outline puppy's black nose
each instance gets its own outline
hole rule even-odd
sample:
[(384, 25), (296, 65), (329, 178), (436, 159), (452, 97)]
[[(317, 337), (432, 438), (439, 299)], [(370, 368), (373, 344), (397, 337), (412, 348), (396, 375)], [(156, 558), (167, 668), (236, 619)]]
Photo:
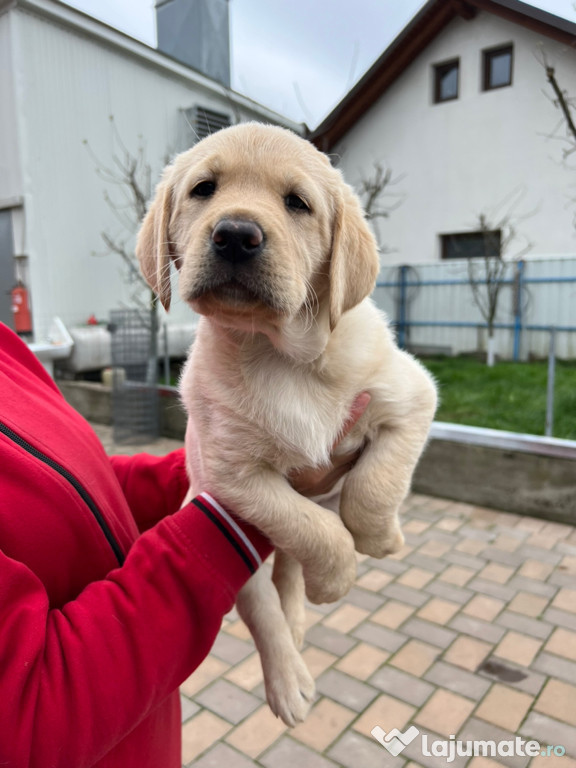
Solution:
[(260, 226), (252, 221), (228, 219), (222, 219), (216, 226), (211, 235), (213, 252), (220, 257), (229, 262), (241, 262), (251, 259), (260, 253), (263, 247), (264, 235)]

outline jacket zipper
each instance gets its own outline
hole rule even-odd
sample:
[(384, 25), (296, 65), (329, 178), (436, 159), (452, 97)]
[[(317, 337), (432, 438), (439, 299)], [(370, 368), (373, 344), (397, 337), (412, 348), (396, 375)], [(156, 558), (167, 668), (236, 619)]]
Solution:
[(67, 469), (51, 458), (37, 449), (17, 434), (9, 427), (0, 421), (0, 432), (37, 459), (41, 461), (62, 476), (76, 491), (88, 507), (96, 520), (99, 526), (112, 549), (119, 565), (123, 564), (125, 557), (121, 548), (109, 527), (98, 507), (90, 495), (77, 479)]

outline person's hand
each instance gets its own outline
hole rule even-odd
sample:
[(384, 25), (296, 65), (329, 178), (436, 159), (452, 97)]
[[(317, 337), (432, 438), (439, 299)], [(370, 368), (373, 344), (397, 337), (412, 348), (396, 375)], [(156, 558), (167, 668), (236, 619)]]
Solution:
[[(342, 476), (352, 469), (362, 452), (362, 447), (354, 452), (331, 456), (331, 463), (328, 467), (314, 468), (306, 468), (290, 473), (289, 478), (292, 487), (301, 495), (310, 497), (321, 495), (330, 491)], [(333, 450), (350, 431), (363, 414), (370, 401), (371, 397), (368, 392), (362, 392), (353, 402), (350, 413), (338, 438), (334, 444)]]

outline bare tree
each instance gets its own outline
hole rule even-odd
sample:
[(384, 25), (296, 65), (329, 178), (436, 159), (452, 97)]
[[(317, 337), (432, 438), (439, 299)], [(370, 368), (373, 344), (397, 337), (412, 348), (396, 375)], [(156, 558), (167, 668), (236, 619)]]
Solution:
[[(510, 263), (517, 261), (531, 249), (532, 245), (519, 234), (516, 225), (517, 218), (510, 211), (500, 216), (489, 217), (486, 213), (480, 213), (477, 219), (476, 231), (481, 233), (481, 252), (478, 257), (467, 259), (468, 279), (474, 302), (486, 323), (488, 335), (487, 354), (487, 365), (491, 367), (495, 361), (495, 327), (501, 294), (507, 269)], [(524, 239), (524, 243), (513, 255), (509, 253), (516, 242)]]
[(107, 185), (103, 193), (104, 200), (119, 225), (119, 232), (113, 233), (109, 230), (102, 231), (101, 236), (106, 248), (106, 254), (115, 254), (119, 256), (125, 268), (125, 279), (131, 287), (131, 300), (139, 308), (156, 307), (156, 299), (140, 272), (134, 249), (135, 238), (141, 222), (146, 212), (148, 203), (152, 196), (152, 168), (146, 157), (146, 146), (141, 136), (134, 152), (128, 149), (120, 136), (113, 116), (110, 116), (113, 144), (113, 151), (109, 163), (105, 163), (95, 154), (87, 140), (83, 142), (96, 165), (96, 173)]
[(362, 202), (366, 217), (372, 223), (379, 247), (382, 253), (390, 251), (382, 243), (378, 224), (379, 220), (388, 218), (391, 212), (401, 205), (405, 196), (390, 189), (404, 177), (394, 177), (391, 169), (382, 165), (379, 161), (375, 161), (370, 175), (361, 179), (357, 187), (357, 191)]
[(554, 95), (552, 100), (554, 105), (561, 111), (562, 117), (562, 124), (564, 125), (566, 134), (563, 138), (568, 142), (568, 146), (564, 151), (564, 159), (576, 151), (576, 99), (570, 96), (568, 92), (561, 87), (556, 76), (555, 68), (548, 63), (544, 56), (544, 66), (547, 80), (551, 87)]
[[(106, 253), (119, 255), (125, 269), (125, 279), (131, 288), (130, 299), (136, 309), (140, 310), (150, 328), (150, 345), (147, 379), (150, 384), (156, 384), (157, 365), (158, 300), (147, 284), (140, 271), (134, 248), (136, 235), (146, 212), (153, 191), (152, 184), (153, 172), (147, 157), (145, 141), (140, 137), (135, 151), (129, 150), (120, 135), (113, 116), (110, 116), (113, 150), (109, 163), (102, 162), (92, 149), (87, 140), (83, 142), (96, 166), (96, 173), (107, 185), (103, 195), (109, 208), (119, 225), (120, 232), (114, 234), (109, 230), (102, 231), (101, 236), (106, 248)], [(164, 159), (164, 164), (169, 161), (167, 155)]]

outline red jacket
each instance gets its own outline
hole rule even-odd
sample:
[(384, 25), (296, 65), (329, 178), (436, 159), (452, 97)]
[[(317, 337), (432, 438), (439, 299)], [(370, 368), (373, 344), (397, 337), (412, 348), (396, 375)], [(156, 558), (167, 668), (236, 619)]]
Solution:
[(181, 736), (178, 688), (209, 652), (225, 614), (232, 608), (238, 591), (271, 548), (269, 542), (249, 526), (229, 519), (209, 498), (199, 499), (177, 512), (187, 489), (183, 450), (159, 459), (144, 455), (109, 459), (88, 424), (67, 404), (48, 375), (18, 337), (0, 323), (0, 765), (12, 768), (86, 768), (180, 768)]

